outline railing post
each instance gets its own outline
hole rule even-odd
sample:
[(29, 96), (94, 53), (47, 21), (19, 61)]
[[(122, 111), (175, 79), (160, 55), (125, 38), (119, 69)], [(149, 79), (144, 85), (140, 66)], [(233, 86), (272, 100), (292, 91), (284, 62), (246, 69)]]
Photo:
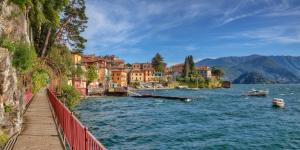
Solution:
[(87, 144), (88, 140), (87, 142), (87, 129), (88, 128), (84, 127), (84, 138), (85, 146), (85, 150), (89, 149), (87, 147), (88, 142)]
[[(73, 112), (69, 113), (71, 114), (71, 119), (73, 121), (70, 121), (71, 130), (70, 128), (69, 132), (72, 131), (74, 132), (74, 127), (73, 129), (74, 125), (73, 116)], [(74, 136), (71, 135), (71, 139), (72, 143), (71, 150), (74, 150), (74, 145), (76, 141), (75, 142)]]

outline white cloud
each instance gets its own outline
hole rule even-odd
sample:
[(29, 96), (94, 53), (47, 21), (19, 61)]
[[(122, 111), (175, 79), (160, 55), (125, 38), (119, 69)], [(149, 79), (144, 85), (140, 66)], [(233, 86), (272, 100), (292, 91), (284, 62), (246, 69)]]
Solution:
[(87, 31), (83, 34), (88, 40), (88, 48), (92, 47), (105, 48), (114, 48), (121, 45), (134, 45), (138, 43), (143, 39), (150, 38), (162, 31), (176, 27), (183, 24), (187, 21), (216, 10), (205, 10), (212, 4), (203, 2), (185, 2), (179, 0), (175, 1), (122, 1), (117, 3), (106, 1), (87, 1), (87, 12), (89, 19)]
[[(246, 38), (255, 39), (260, 41), (264, 43), (272, 43), (291, 44), (300, 44), (300, 24), (296, 25), (286, 25), (276, 26), (264, 27), (252, 30), (237, 32), (239, 33), (234, 33), (230, 35), (226, 35), (218, 37), (220, 39), (237, 39)], [(258, 45), (257, 41), (256, 42)], [(247, 43), (250, 44), (252, 43)]]
[[(107, 1), (87, 0), (87, 12), (89, 19), (88, 27), (84, 35), (88, 40), (87, 48), (95, 50), (105, 50), (118, 49), (126, 47), (136, 47), (141, 41), (158, 37), (164, 38), (164, 40), (175, 41), (176, 39), (167, 35), (163, 35), (162, 31), (174, 28), (182, 25), (189, 21), (202, 20), (206, 22), (207, 18), (213, 21), (211, 27), (217, 27), (254, 16), (266, 17), (271, 18), (269, 17), (291, 16), (300, 15), (300, 9), (291, 5), (291, 1), (286, 1), (276, 2), (273, 0), (244, 0), (240, 1), (230, 0), (222, 1), (216, 0), (204, 1), (194, 0), (186, 1), (182, 0), (164, 1), (135, 0), (115, 1), (113, 0)], [(285, 33), (288, 28), (278, 29), (279, 27), (275, 29), (272, 28), (254, 29), (237, 34), (224, 35), (224, 38), (244, 37), (263, 40), (271, 42), (290, 43), (299, 43), (299, 34), (291, 34)], [(187, 50), (192, 51), (196, 49), (188, 44), (181, 46)], [(293, 30), (298, 31), (298, 29)]]

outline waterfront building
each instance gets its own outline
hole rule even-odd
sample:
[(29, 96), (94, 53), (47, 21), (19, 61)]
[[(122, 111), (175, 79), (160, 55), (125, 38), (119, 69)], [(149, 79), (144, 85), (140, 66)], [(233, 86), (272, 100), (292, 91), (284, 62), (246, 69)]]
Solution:
[[(87, 94), (86, 91), (86, 78), (83, 76), (72, 75), (72, 76), (68, 81), (68, 85), (71, 85), (72, 86), (84, 96)], [(72, 53), (72, 59), (74, 67), (76, 70), (80, 66), (82, 70), (86, 69), (82, 66), (82, 55), (81, 57), (80, 53)]]
[(126, 71), (122, 69), (115, 68), (111, 70), (111, 79), (113, 87), (127, 87), (127, 73)]
[(206, 79), (211, 79), (212, 77), (212, 72), (210, 67), (206, 66), (199, 66), (201, 67), (196, 67), (196, 69), (199, 73), (200, 75)]
[(86, 56), (82, 56), (82, 62), (83, 70), (86, 71), (87, 71), (87, 68), (91, 66), (95, 66), (97, 74), (98, 74), (98, 79), (89, 84), (89, 87), (94, 89), (97, 88), (102, 88), (105, 83), (105, 77), (108, 73), (107, 69), (106, 68), (106, 61), (103, 59), (99, 58), (94, 55), (84, 55)]
[(130, 83), (137, 83), (144, 82), (144, 71), (140, 70), (132, 70), (130, 73), (130, 77), (129, 80), (130, 78)]
[(184, 64), (176, 64), (172, 66), (171, 65), (170, 70), (171, 74), (174, 79), (177, 77), (181, 77), (183, 74), (183, 72)]
[(144, 82), (154, 82), (155, 78), (154, 77), (154, 69), (145, 69), (144, 71), (143, 69), (144, 77)]
[(121, 59), (114, 55), (107, 55), (105, 56), (99, 56), (98, 58), (104, 59), (106, 62), (108, 70), (109, 69), (116, 68), (116, 67), (119, 68), (125, 68), (125, 64), (124, 60)]
[(155, 80), (154, 72), (155, 74), (155, 72), (153, 68), (151, 63), (136, 63), (132, 64), (132, 69), (130, 73), (129, 81), (130, 83), (139, 82), (154, 82)]

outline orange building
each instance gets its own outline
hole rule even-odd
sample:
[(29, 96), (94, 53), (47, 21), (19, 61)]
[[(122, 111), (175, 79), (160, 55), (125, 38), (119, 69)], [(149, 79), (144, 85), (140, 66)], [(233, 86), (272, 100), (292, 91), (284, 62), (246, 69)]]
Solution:
[(111, 79), (114, 84), (117, 84), (118, 87), (126, 87), (127, 85), (127, 73), (123, 70), (117, 69), (113, 69), (115, 70), (111, 70)]
[(107, 68), (110, 69), (112, 69), (116, 67), (119, 68), (123, 68), (125, 67), (125, 63), (124, 60), (120, 59), (114, 55), (106, 55), (108, 56), (99, 57), (97, 58), (101, 58), (105, 60), (107, 64)]
[(144, 82), (154, 82), (155, 81), (154, 74), (154, 69), (150, 69), (142, 71), (144, 72)]
[[(97, 85), (98, 86), (94, 85), (94, 86), (98, 87), (96, 86), (103, 87), (105, 84), (106, 80), (106, 76), (108, 76), (108, 73), (107, 64), (105, 60), (105, 59), (97, 57), (93, 55), (86, 55), (88, 56), (84, 56), (82, 57), (82, 61), (83, 67), (84, 65), (87, 69), (87, 67), (92, 65), (96, 67), (98, 75), (98, 81), (95, 81)], [(94, 84), (93, 82), (92, 84)]]

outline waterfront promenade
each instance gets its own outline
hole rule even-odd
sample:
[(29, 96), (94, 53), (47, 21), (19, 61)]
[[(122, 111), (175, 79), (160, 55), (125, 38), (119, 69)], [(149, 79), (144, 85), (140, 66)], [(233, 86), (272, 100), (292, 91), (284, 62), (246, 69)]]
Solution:
[(24, 121), (23, 125), (24, 129), (18, 137), (13, 150), (63, 150), (63, 146), (60, 141), (57, 129), (51, 112), (50, 105), (47, 94), (47, 91), (44, 89), (37, 93), (25, 114), (24, 115)]

